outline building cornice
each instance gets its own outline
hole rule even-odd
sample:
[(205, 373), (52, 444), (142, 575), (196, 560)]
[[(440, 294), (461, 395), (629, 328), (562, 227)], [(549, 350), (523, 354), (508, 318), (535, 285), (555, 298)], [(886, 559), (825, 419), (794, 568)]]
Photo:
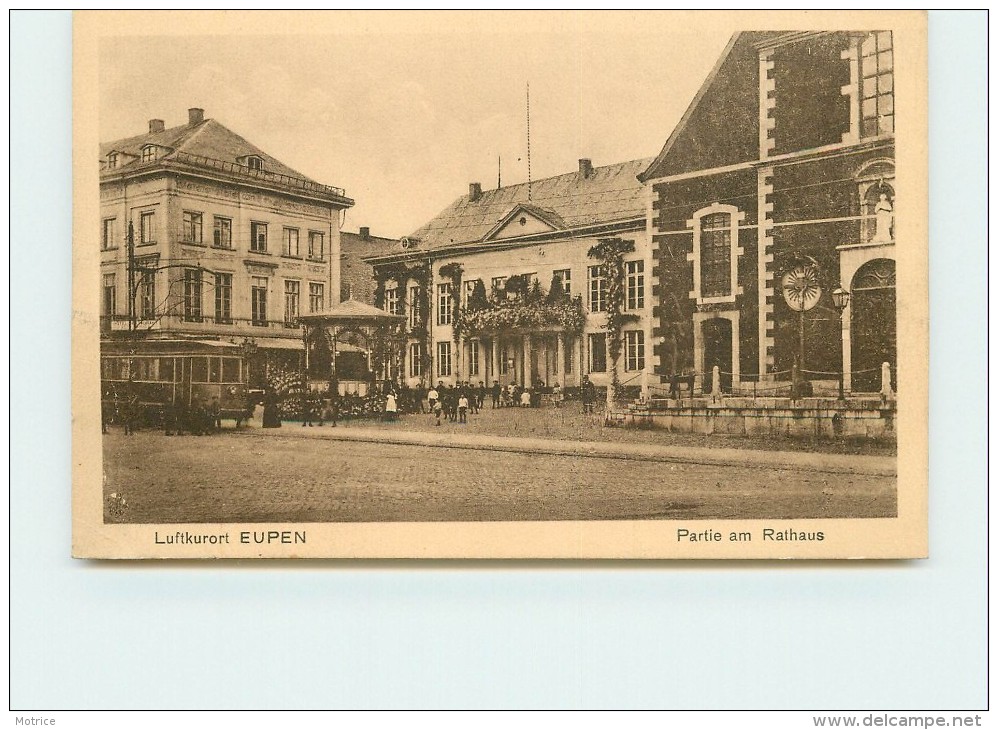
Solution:
[(765, 166), (775, 166), (804, 163), (819, 159), (827, 159), (833, 157), (864, 153), (873, 150), (894, 146), (894, 136), (871, 139), (857, 143), (835, 143), (830, 145), (772, 156), (762, 159), (748, 161), (725, 166), (696, 170), (650, 179), (645, 182), (650, 185), (673, 182), (753, 169)]
[(631, 231), (642, 232), (646, 230), (646, 221), (644, 215), (618, 221), (545, 232), (509, 239), (457, 243), (434, 249), (412, 250), (376, 256), (362, 257), (363, 261), (372, 265), (429, 259), (448, 258), (465, 254), (474, 254), (517, 249), (557, 240), (565, 240)]
[(126, 182), (164, 175), (192, 178), (254, 191), (280, 195), (298, 200), (330, 206), (341, 209), (352, 207), (356, 201), (346, 196), (333, 193), (324, 194), (318, 191), (297, 190), (293, 188), (275, 184), (270, 184), (265, 180), (253, 178), (242, 178), (234, 175), (214, 174), (210, 171), (175, 163), (170, 165), (171, 160), (160, 160), (158, 164), (138, 170), (101, 171), (100, 186), (110, 183)]

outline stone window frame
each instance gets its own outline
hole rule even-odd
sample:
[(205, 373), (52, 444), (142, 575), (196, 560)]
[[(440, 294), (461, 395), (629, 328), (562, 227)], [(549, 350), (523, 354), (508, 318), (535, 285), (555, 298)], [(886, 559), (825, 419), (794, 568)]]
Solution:
[[(686, 227), (692, 231), (693, 239), (693, 249), (686, 259), (693, 264), (693, 287), (688, 296), (699, 304), (735, 303), (738, 295), (743, 294), (743, 287), (738, 284), (738, 261), (745, 251), (739, 244), (739, 229), (745, 218), (746, 213), (735, 206), (716, 202), (709, 206), (702, 208), (694, 213), (692, 218), (686, 221)], [(719, 213), (729, 214), (730, 242), (730, 293), (722, 296), (703, 297), (701, 287), (701, 246), (702, 218)]]

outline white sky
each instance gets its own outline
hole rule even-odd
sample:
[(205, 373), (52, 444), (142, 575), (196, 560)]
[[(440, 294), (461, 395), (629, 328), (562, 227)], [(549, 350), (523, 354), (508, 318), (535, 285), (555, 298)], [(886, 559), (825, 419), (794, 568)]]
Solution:
[(426, 15), (370, 13), (345, 16), (318, 35), (282, 34), (278, 23), (270, 35), (202, 35), (180, 34), (104, 38), (100, 58), (100, 134), (102, 142), (145, 132), (150, 118), (163, 118), (168, 127), (186, 122), (188, 107), (196, 107), (285, 163), (320, 182), (345, 188), (357, 204), (348, 212), (344, 231), (368, 225), (373, 234), (394, 237), (410, 233), (479, 181), (487, 190), (497, 186), (497, 158), (501, 154), (504, 185), (526, 181), (525, 92), (530, 83), (532, 177), (536, 179), (572, 171), (580, 157), (590, 157), (596, 166), (657, 155), (731, 35), (729, 31), (675, 22), (670, 16), (621, 13), (597, 23), (592, 16), (541, 13), (492, 16), (438, 17), (452, 22), (426, 22)]

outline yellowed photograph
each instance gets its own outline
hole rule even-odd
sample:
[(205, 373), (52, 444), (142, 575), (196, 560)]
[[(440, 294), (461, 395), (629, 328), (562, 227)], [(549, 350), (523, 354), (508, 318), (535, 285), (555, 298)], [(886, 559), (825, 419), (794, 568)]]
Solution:
[(74, 21), (74, 556), (98, 558), (283, 557), (613, 558), (910, 558), (927, 556), (927, 168), (926, 23), (924, 13), (79, 12)]

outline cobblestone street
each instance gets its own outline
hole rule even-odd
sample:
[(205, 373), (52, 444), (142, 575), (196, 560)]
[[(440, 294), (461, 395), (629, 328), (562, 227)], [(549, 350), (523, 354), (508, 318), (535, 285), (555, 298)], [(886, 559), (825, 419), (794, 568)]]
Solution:
[[(165, 437), (161, 432), (145, 431), (126, 437), (116, 428), (104, 438), (105, 495), (120, 494), (126, 502), (120, 515), (106, 515), (106, 521), (145, 523), (196, 522), (265, 522), (544, 520), (887, 517), (896, 515), (896, 478), (892, 476), (725, 464), (667, 463), (601, 456), (581, 456), (420, 446), (330, 440), (333, 429), (304, 429), (295, 423), (276, 431), (225, 431), (213, 437)], [(511, 425), (518, 414), (498, 411)], [(429, 423), (431, 417), (409, 417)]]

